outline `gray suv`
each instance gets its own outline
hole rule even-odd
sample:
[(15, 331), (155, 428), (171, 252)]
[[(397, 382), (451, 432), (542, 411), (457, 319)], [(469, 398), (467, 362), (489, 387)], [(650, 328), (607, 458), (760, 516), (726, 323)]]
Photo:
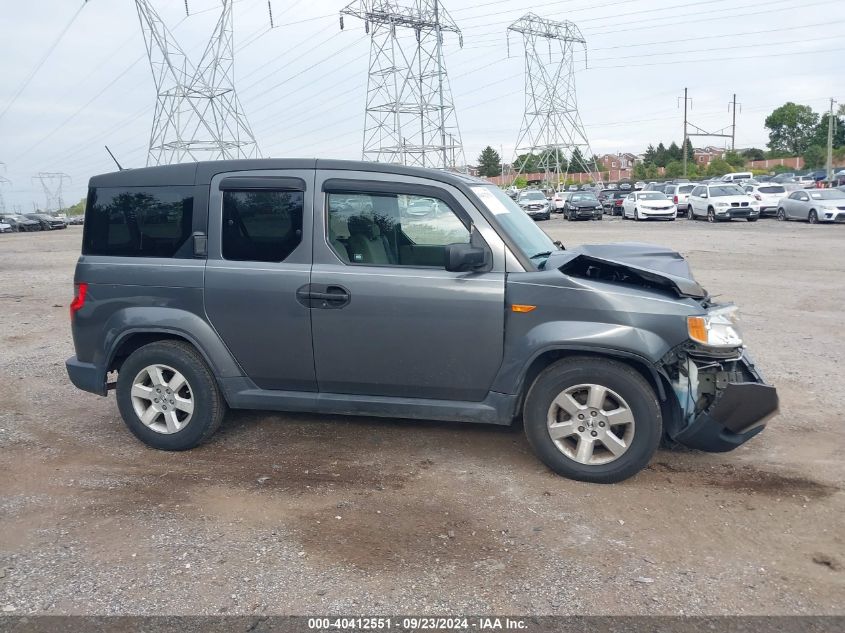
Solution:
[[(662, 438), (707, 451), (730, 451), (760, 432), (778, 404), (775, 389), (765, 383), (746, 351), (735, 323), (735, 307), (716, 303), (694, 279), (681, 255), (660, 247), (632, 244), (564, 248), (551, 240), (511, 198), (488, 182), (447, 172), (361, 162), (271, 159), (196, 163), (124, 171), (94, 177), (90, 180), (82, 247), (75, 274), (76, 295), (70, 307), (76, 356), (66, 361), (70, 379), (78, 388), (103, 396), (115, 388), (118, 409), (132, 433), (153, 448), (188, 450), (213, 435), (228, 408), (447, 420), (507, 425), (521, 419), (529, 442), (539, 458), (558, 474), (586, 481), (615, 483), (646, 467)], [(437, 213), (418, 214), (419, 206), (436, 207)]]

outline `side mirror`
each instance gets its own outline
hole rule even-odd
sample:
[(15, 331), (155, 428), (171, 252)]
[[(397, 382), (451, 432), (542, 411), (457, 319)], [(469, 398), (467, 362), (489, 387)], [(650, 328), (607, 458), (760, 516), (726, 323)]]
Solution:
[(708, 194), (706, 193), (701, 193), (700, 196), (702, 198), (708, 198)]
[(444, 248), (444, 261), (445, 269), (450, 272), (470, 272), (485, 266), (486, 260), (486, 256), (485, 249), (483, 248), (464, 243), (448, 244)]

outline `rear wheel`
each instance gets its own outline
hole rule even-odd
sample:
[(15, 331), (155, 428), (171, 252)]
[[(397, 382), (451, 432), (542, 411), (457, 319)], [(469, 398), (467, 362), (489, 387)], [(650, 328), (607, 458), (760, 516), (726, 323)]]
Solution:
[(613, 483), (634, 475), (647, 465), (660, 441), (662, 425), (660, 410), (654, 391), (641, 374), (629, 366), (614, 360), (588, 357), (573, 357), (555, 363), (540, 374), (528, 393), (523, 414), (525, 433), (535, 453), (549, 468), (566, 477), (597, 483)]
[(143, 442), (156, 449), (178, 451), (193, 448), (209, 438), (219, 426), (225, 413), (225, 403), (215, 379), (202, 357), (188, 344), (176, 341), (161, 341), (144, 346), (133, 352), (120, 368), (116, 393), (119, 410), (130, 431)]
[(808, 222), (811, 224), (816, 224), (818, 223), (818, 219), (817, 212), (814, 210), (810, 210), (808, 218)]

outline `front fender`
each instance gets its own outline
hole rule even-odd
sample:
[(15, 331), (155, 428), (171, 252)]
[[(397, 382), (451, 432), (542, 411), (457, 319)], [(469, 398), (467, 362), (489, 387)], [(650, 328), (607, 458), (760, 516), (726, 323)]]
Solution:
[(656, 362), (668, 352), (671, 346), (667, 341), (650, 331), (628, 325), (579, 321), (552, 321), (539, 324), (527, 331), (519, 340), (506, 342), (506, 352), (501, 369), (494, 383), (493, 390), (505, 393), (518, 393), (522, 387), (528, 370), (539, 357), (550, 351), (588, 352), (607, 356), (635, 360), (648, 369), (656, 379)]

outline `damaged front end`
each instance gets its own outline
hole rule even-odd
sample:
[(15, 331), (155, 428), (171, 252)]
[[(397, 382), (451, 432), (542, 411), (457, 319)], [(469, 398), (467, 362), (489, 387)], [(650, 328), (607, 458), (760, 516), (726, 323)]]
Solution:
[(775, 388), (765, 382), (745, 349), (741, 348), (728, 355), (692, 345), (686, 345), (669, 353), (661, 362), (665, 377), (669, 379), (679, 406), (679, 413), (666, 430), (671, 439), (690, 448), (711, 452), (724, 452), (732, 450), (755, 436), (765, 428), (767, 419), (778, 411), (778, 396)]

